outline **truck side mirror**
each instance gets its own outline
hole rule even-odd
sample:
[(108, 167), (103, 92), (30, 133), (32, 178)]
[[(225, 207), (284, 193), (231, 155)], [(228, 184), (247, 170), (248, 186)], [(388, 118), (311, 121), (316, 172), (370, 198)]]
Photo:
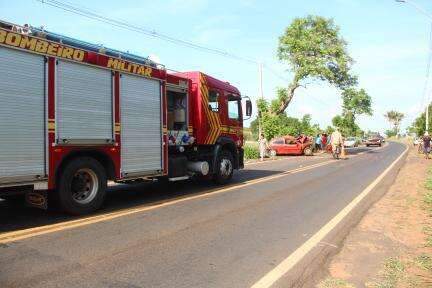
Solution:
[(246, 103), (245, 107), (246, 109), (246, 116), (250, 117), (252, 114), (252, 104), (251, 100), (247, 100)]

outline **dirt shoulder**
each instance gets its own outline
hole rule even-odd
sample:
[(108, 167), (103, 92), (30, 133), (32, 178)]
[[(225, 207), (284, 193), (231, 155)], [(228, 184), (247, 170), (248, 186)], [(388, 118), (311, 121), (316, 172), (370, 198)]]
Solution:
[(374, 287), (378, 288), (403, 287), (432, 287), (432, 160), (427, 160), (417, 154), (416, 149), (410, 149), (406, 162), (400, 171), (394, 183), (386, 194), (372, 206), (359, 223), (347, 236), (339, 252), (328, 263), (328, 277), (316, 285), (322, 288), (345, 287)]

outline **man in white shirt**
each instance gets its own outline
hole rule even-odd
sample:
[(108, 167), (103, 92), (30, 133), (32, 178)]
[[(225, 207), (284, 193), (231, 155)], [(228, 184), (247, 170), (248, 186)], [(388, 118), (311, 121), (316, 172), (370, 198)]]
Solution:
[(338, 128), (336, 128), (336, 129), (331, 135), (331, 141), (332, 151), (335, 151), (337, 146), (342, 146), (343, 142), (343, 138), (341, 133), (340, 133)]

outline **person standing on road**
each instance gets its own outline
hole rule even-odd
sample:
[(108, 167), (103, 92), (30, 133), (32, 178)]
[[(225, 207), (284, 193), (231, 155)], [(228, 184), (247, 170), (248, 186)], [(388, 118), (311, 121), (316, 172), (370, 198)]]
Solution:
[(260, 161), (264, 161), (264, 159), (266, 152), (268, 146), (267, 141), (263, 134), (260, 134), (258, 142), (260, 142), (259, 143)]
[(341, 133), (340, 133), (338, 128), (336, 128), (336, 129), (331, 135), (331, 141), (330, 143), (332, 147), (332, 151), (335, 151), (337, 146), (341, 146), (343, 142), (343, 138)]
[(323, 133), (321, 136), (321, 150), (324, 150), (322, 151), (326, 150), (327, 142), (328, 144), (328, 139), (327, 134)]
[(431, 148), (431, 137), (430, 137), (428, 132), (427, 131), (424, 133), (423, 140), (423, 149), (425, 156), (426, 159), (429, 159), (429, 155)]
[(321, 150), (322, 146), (321, 148), (322, 142), (321, 136), (322, 135), (318, 134), (315, 140), (315, 148), (317, 151)]

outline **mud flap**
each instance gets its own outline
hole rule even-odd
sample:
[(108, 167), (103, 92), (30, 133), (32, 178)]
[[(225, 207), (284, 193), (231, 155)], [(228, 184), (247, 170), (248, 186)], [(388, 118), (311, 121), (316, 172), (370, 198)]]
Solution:
[(27, 206), (46, 210), (48, 209), (48, 195), (47, 190), (34, 190), (36, 191), (29, 192), (25, 194), (25, 201)]

